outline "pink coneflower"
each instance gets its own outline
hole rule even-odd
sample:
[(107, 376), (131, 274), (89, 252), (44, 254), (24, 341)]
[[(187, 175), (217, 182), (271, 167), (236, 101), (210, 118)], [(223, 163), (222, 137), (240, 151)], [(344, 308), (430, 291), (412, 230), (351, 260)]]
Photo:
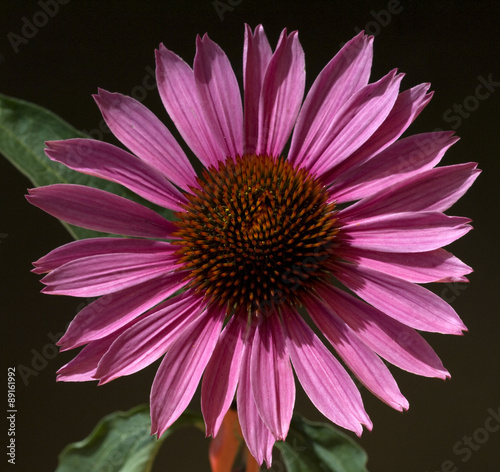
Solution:
[[(467, 189), (479, 174), (474, 163), (435, 168), (445, 152), (458, 139), (449, 132), (430, 132), (397, 140), (431, 99), (427, 83), (399, 92), (402, 75), (393, 70), (374, 83), (368, 83), (372, 60), (372, 38), (361, 33), (347, 43), (319, 74), (303, 102), (306, 60), (296, 32), (283, 31), (273, 53), (261, 25), (253, 31), (246, 26), (243, 57), (243, 106), (237, 79), (223, 50), (206, 36), (198, 39), (193, 69), (162, 44), (156, 54), (158, 88), (166, 110), (187, 145), (205, 168), (199, 177), (182, 149), (159, 119), (133, 98), (100, 90), (95, 99), (111, 131), (131, 152), (96, 140), (73, 139), (47, 143), (47, 156), (75, 170), (116, 182), (153, 203), (175, 211), (176, 221), (168, 221), (149, 208), (102, 190), (79, 185), (59, 184), (30, 190), (29, 202), (71, 224), (130, 238), (97, 238), (72, 242), (53, 251), (35, 263), (35, 273), (46, 273), (44, 293), (97, 298), (77, 315), (60, 341), (63, 351), (85, 345), (79, 354), (59, 371), (58, 381), (107, 381), (136, 372), (163, 356), (151, 390), (152, 433), (163, 434), (187, 407), (202, 377), (201, 402), (207, 434), (215, 436), (235, 396), (243, 436), (256, 461), (270, 465), (273, 443), (286, 438), (295, 402), (294, 372), (313, 404), (331, 421), (360, 435), (364, 426), (373, 427), (353, 380), (324, 343), (328, 342), (352, 372), (375, 395), (398, 411), (409, 405), (382, 359), (417, 375), (444, 378), (450, 376), (435, 353), (416, 330), (460, 335), (466, 328), (451, 306), (418, 283), (464, 281), (472, 269), (442, 248), (468, 232), (470, 219), (443, 214)], [(304, 319), (307, 313), (322, 335), (320, 339)], [(293, 130), (289, 151), (283, 152)]]

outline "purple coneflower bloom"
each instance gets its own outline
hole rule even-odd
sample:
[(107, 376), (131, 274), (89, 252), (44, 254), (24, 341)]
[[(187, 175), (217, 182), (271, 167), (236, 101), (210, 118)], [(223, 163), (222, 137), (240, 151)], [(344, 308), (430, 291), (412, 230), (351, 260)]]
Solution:
[[(457, 141), (452, 132), (431, 132), (398, 139), (431, 99), (427, 83), (399, 92), (402, 75), (394, 71), (369, 84), (373, 38), (361, 33), (346, 44), (317, 77), (303, 102), (306, 60), (296, 32), (282, 32), (274, 53), (261, 26), (252, 31), (246, 26), (243, 55), (243, 106), (237, 79), (223, 50), (206, 36), (197, 39), (194, 69), (162, 45), (157, 52), (157, 84), (163, 104), (183, 139), (205, 168), (200, 177), (168, 129), (144, 106), (130, 97), (101, 90), (95, 99), (111, 131), (131, 152), (91, 139), (73, 139), (47, 143), (47, 156), (77, 171), (117, 182), (153, 203), (174, 210), (177, 220), (169, 222), (151, 209), (105, 191), (80, 185), (60, 184), (30, 190), (29, 201), (57, 218), (82, 227), (128, 237), (76, 240), (53, 251), (35, 263), (36, 273), (46, 273), (44, 293), (82, 297), (99, 297), (78, 313), (59, 343), (63, 350), (85, 346), (78, 355), (59, 371), (59, 381), (107, 381), (136, 372), (163, 356), (151, 390), (152, 432), (161, 435), (187, 407), (201, 379), (201, 404), (208, 436), (217, 434), (224, 416), (236, 396), (239, 419), (247, 445), (258, 462), (270, 465), (273, 443), (286, 438), (296, 397), (293, 371), (314, 405), (331, 421), (360, 435), (364, 426), (372, 428), (357, 387), (339, 361), (325, 345), (325, 339), (354, 374), (374, 394), (396, 410), (408, 409), (408, 404), (383, 360), (421, 376), (445, 378), (450, 374), (417, 330), (460, 335), (466, 328), (454, 310), (439, 297), (419, 284), (432, 282), (465, 281), (472, 269), (442, 248), (470, 231), (469, 219), (442, 213), (462, 196), (479, 174), (474, 163), (436, 167), (446, 150)], [(324, 339), (317, 336), (303, 317), (309, 316)], [(289, 152), (283, 152), (291, 134)]]

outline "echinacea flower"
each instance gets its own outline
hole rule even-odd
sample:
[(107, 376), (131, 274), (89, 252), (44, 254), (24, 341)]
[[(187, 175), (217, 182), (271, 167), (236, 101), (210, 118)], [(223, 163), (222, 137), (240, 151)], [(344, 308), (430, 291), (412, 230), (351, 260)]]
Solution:
[[(136, 372), (163, 356), (151, 390), (152, 432), (161, 435), (187, 407), (201, 379), (201, 403), (207, 434), (215, 436), (235, 397), (244, 440), (258, 462), (270, 465), (273, 443), (286, 438), (296, 397), (293, 371), (314, 405), (331, 421), (360, 435), (364, 426), (373, 427), (354, 381), (325, 344), (329, 343), (352, 372), (375, 395), (398, 411), (409, 408), (385, 362), (422, 376), (445, 378), (450, 374), (417, 330), (459, 335), (466, 328), (451, 306), (420, 283), (463, 281), (471, 269), (443, 248), (470, 231), (469, 219), (442, 213), (462, 196), (478, 175), (475, 163), (435, 167), (456, 139), (451, 132), (432, 132), (399, 138), (430, 100), (427, 83), (399, 92), (402, 75), (394, 71), (369, 84), (373, 38), (361, 33), (346, 44), (317, 77), (303, 102), (306, 60), (296, 32), (283, 31), (273, 53), (262, 27), (245, 29), (243, 61), (243, 105), (237, 79), (223, 50), (206, 36), (198, 37), (193, 68), (162, 45), (156, 53), (158, 89), (164, 105), (182, 138), (205, 168), (200, 176), (167, 128), (144, 106), (130, 97), (100, 90), (95, 99), (110, 130), (131, 152), (90, 138), (47, 142), (47, 156), (75, 170), (121, 184), (152, 203), (175, 211), (176, 221), (168, 221), (149, 208), (102, 190), (79, 185), (59, 184), (30, 190), (29, 201), (54, 216), (73, 225), (128, 237), (98, 238), (72, 242), (54, 250), (34, 264), (36, 273), (46, 273), (44, 293), (82, 297), (99, 297), (78, 313), (59, 343), (63, 350), (84, 346), (78, 355), (59, 371), (58, 381), (107, 381)], [(315, 324), (321, 337), (314, 333), (306, 317)], [(288, 152), (283, 151), (292, 134)]]

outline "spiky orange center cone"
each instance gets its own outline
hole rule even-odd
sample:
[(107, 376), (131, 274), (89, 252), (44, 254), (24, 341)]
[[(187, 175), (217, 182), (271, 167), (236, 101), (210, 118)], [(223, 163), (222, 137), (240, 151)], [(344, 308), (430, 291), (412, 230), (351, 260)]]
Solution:
[(227, 307), (228, 314), (237, 307), (253, 312), (272, 312), (280, 303), (299, 304), (301, 292), (310, 290), (318, 281), (327, 277), (326, 264), (331, 257), (332, 243), (337, 233), (334, 203), (330, 203), (323, 185), (304, 169), (297, 169), (284, 159), (265, 155), (246, 155), (233, 159), (229, 158), (216, 169), (212, 167), (198, 180), (199, 188), (192, 188), (193, 195), (187, 195), (189, 202), (184, 212), (178, 212), (180, 230), (176, 234), (182, 247), (178, 253), (184, 269), (190, 269), (191, 286), (205, 295), (207, 299)]
[(229, 409), (224, 418), (217, 436), (211, 440), (209, 451), (209, 458), (212, 472), (233, 472), (236, 470), (243, 470), (240, 468), (236, 469), (235, 467), (240, 467), (240, 463), (234, 463), (240, 459), (246, 460), (245, 472), (258, 472), (260, 469), (259, 465), (250, 453), (244, 441), (238, 419), (237, 411)]

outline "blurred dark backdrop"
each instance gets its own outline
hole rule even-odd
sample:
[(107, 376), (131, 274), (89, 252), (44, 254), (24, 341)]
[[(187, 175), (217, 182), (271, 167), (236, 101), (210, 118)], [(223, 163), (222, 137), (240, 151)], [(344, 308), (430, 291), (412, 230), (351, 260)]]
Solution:
[[(451, 246), (454, 253), (476, 269), (469, 287), (439, 286), (435, 290), (452, 303), (470, 329), (464, 337), (426, 335), (453, 376), (451, 381), (425, 379), (392, 369), (411, 406), (407, 414), (396, 413), (363, 390), (364, 403), (374, 423), (373, 432), (365, 432), (360, 442), (368, 451), (370, 472), (492, 472), (500, 470), (500, 431), (492, 431), (500, 424), (499, 329), (498, 291), (499, 169), (500, 42), (499, 37), (500, 1), (345, 1), (323, 0), (293, 1), (210, 0), (183, 2), (58, 0), (58, 11), (44, 21), (42, 6), (55, 1), (0, 1), (0, 92), (34, 102), (54, 111), (76, 127), (99, 139), (101, 118), (91, 96), (98, 87), (133, 95), (169, 123), (153, 84), (154, 49), (161, 42), (191, 63), (195, 52), (195, 35), (207, 32), (226, 51), (240, 79), (244, 23), (263, 24), (274, 46), (282, 28), (298, 29), (306, 55), (308, 86), (341, 45), (363, 27), (376, 36), (372, 79), (377, 79), (396, 66), (405, 73), (404, 88), (430, 81), (436, 96), (411, 128), (410, 133), (453, 128), (462, 139), (445, 155), (444, 165), (476, 160), (484, 171), (471, 191), (450, 212), (473, 218), (475, 230)], [(17, 470), (25, 471), (53, 471), (57, 465), (57, 455), (67, 443), (85, 438), (103, 415), (147, 401), (156, 366), (99, 388), (94, 384), (56, 384), (55, 371), (72, 357), (73, 353), (55, 354), (52, 339), (59, 335), (83, 304), (81, 300), (40, 294), (39, 277), (30, 273), (31, 262), (72, 238), (56, 220), (26, 203), (24, 195), (30, 183), (5, 160), (0, 158), (1, 197), (0, 244), (1, 255), (4, 367), (37, 365), (38, 374), (17, 379)], [(185, 430), (175, 434), (163, 447), (153, 471), (208, 471), (207, 442), (198, 431)], [(322, 419), (303, 394), (299, 394), (296, 408), (312, 419)], [(25, 23), (29, 21), (42, 25), (20, 41)], [(490, 81), (490, 95), (475, 91), (482, 80)], [(191, 407), (199, 411), (198, 396)], [(113, 141), (112, 135), (104, 134), (103, 139)]]

